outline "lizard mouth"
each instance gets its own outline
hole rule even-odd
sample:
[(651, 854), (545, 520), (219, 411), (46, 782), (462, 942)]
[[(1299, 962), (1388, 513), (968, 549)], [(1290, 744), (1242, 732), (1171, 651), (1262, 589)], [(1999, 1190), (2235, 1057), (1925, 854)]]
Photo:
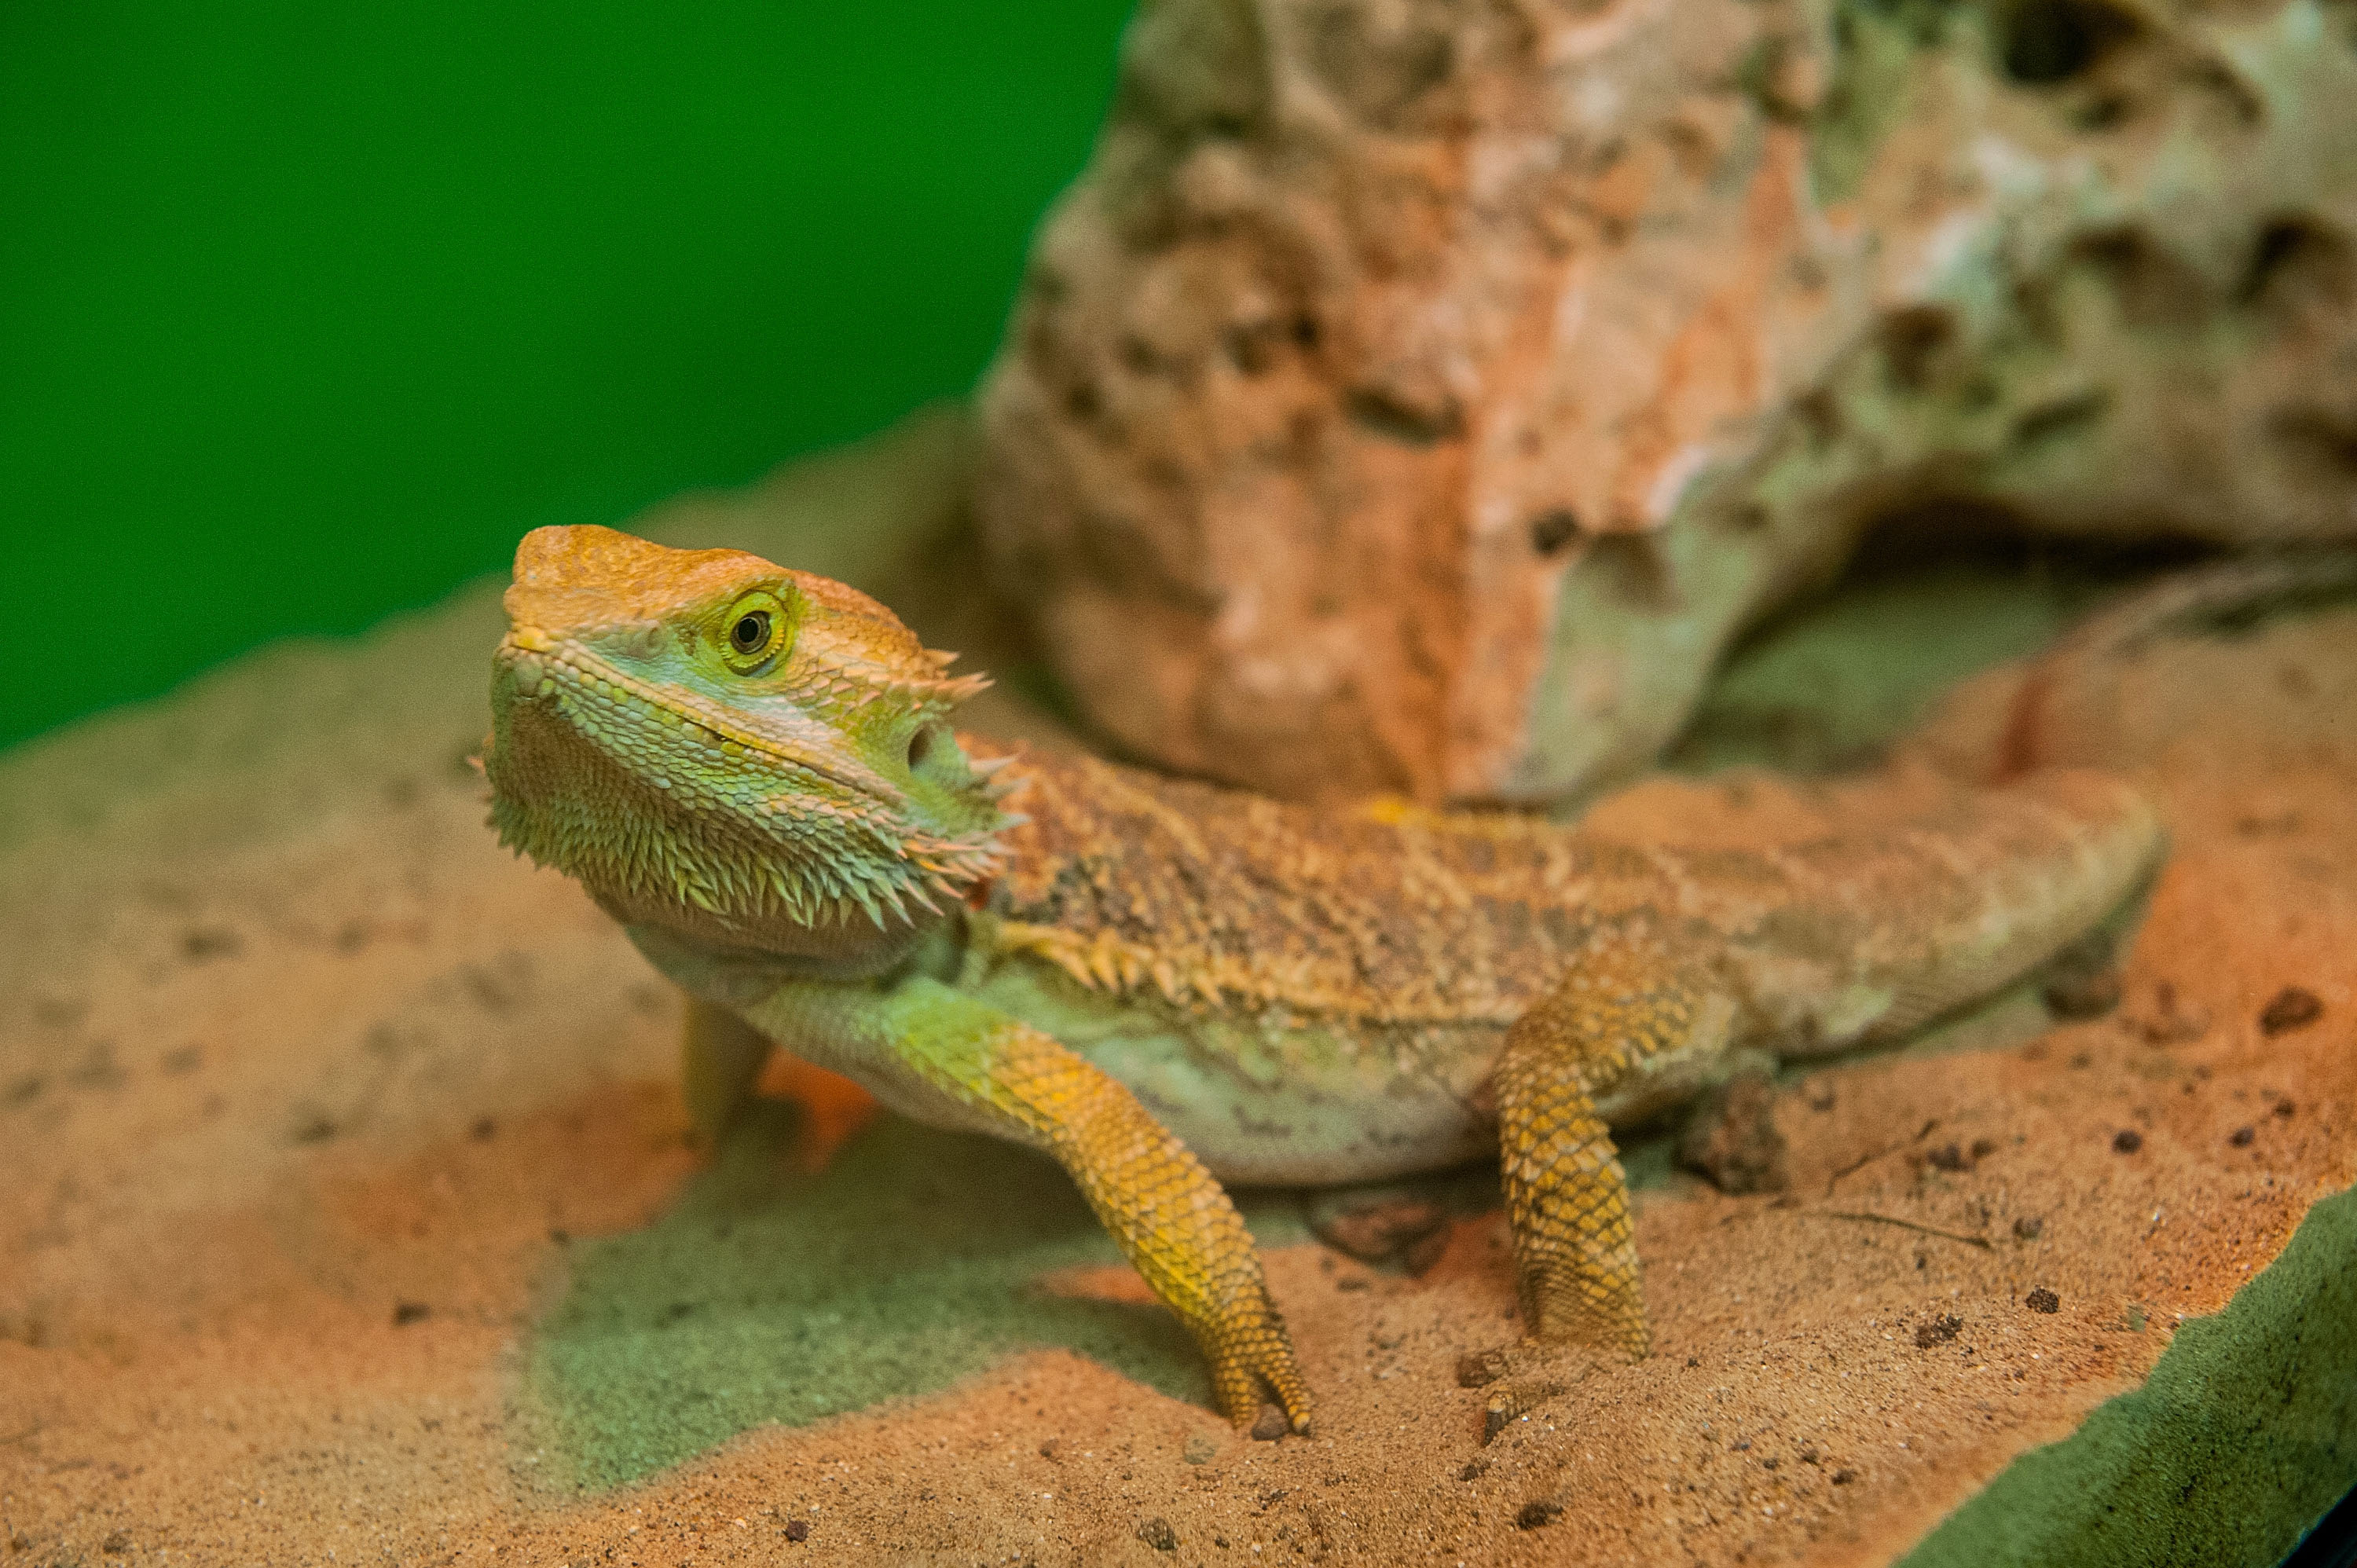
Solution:
[[(987, 787), (971, 809), (943, 818), (844, 745), (837, 731), (788, 702), (741, 711), (689, 689), (637, 676), (578, 638), (515, 625), (496, 650), (492, 693), (493, 734), (483, 761), (492, 789), (492, 823), (507, 845), (576, 878), (619, 918), (790, 949), (802, 933), (857, 920), (881, 930), (908, 930), (997, 869), (999, 815)], [(654, 643), (659, 630), (600, 626), (597, 640)]]

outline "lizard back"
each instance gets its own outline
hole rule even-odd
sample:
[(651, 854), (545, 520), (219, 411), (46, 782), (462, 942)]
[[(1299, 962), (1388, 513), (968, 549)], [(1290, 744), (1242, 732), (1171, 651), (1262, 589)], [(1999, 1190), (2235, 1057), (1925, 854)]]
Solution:
[(2014, 978), (2115, 913), (2147, 879), (2165, 842), (2152, 810), (2126, 784), (2091, 772), (2051, 773), (1998, 790), (1960, 791), (1936, 813), (1896, 828), (1753, 850), (1629, 844), (1523, 815), (1387, 810), (1319, 811), (1086, 758), (1024, 758), (1009, 770), (1026, 782), (1013, 805), (1028, 818), (1006, 833), (1007, 865), (987, 899), (1008, 947), (1037, 952), (1084, 985), (1196, 1010), (1275, 1010), (1373, 1026), (1509, 1025), (1563, 975), (1600, 928), (1638, 920), (1690, 946), (1720, 972), (1743, 1013), (1738, 1035), (1783, 1051), (1825, 1048), (1904, 1031)]

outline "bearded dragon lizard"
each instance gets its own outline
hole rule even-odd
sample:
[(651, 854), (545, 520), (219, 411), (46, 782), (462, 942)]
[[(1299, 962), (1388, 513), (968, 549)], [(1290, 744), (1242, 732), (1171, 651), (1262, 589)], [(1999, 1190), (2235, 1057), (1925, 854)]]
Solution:
[(2156, 813), (2125, 785), (2086, 771), (2033, 775), (1920, 824), (1760, 854), (1620, 844), (1533, 818), (1382, 806), (1325, 812), (1091, 759), (1034, 758), (954, 734), (949, 716), (984, 681), (955, 675), (884, 607), (847, 586), (729, 550), (676, 551), (597, 527), (537, 529), (521, 542), (492, 684), (491, 819), (505, 843), (577, 879), (658, 968), (690, 993), (683, 1088), (695, 1121), (716, 1133), (775, 1045), (851, 1077), (909, 1117), (1030, 1144), (1062, 1164), (1124, 1252), (1202, 1345), (1224, 1414), (1247, 1424), (1272, 1394), (1294, 1431), (1309, 1430), (1310, 1398), (1248, 1232), (1220, 1183), (1349, 1183), (1441, 1167), (1499, 1150), (1526, 1332), (1643, 1355), (1650, 1345), (1624, 1178), (1608, 1130), (1693, 1094), (1738, 1047), (1794, 1058), (1895, 1038), (2018, 979), (2133, 906), (2164, 851)]

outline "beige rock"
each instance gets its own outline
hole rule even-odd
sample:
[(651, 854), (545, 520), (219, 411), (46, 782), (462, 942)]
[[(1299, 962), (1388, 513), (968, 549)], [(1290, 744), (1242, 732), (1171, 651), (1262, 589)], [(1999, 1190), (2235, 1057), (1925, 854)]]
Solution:
[(1392, 789), (1424, 798), (1556, 798), (1642, 766), (1678, 728), (1706, 671), (1747, 620), (1838, 568), (1868, 526), (1904, 510), (2083, 535), (2181, 535), (2233, 546), (2357, 534), (2357, 49), (2346, 6), (2245, 0), (2198, 7), (2122, 0), (1824, 5), (1786, 0), (1147, 0), (1127, 37), (1117, 101), (1091, 166), (1045, 224), (1003, 353), (985, 386), (981, 510), (1000, 576), (1030, 602), (1053, 658), (1091, 716), (1121, 744), (1168, 766), (1304, 797)]

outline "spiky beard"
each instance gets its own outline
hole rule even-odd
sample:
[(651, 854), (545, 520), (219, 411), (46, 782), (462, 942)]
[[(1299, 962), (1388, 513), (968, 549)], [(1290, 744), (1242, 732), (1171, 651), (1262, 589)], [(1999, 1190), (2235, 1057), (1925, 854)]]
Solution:
[(953, 904), (1001, 865), (997, 833), (1008, 822), (996, 805), (996, 789), (980, 774), (937, 825), (773, 756), (727, 757), (717, 751), (655, 768), (621, 755), (655, 756), (678, 749), (677, 735), (585, 736), (571, 722), (534, 702), (504, 704), (484, 765), (493, 789), (491, 822), (503, 843), (575, 878), (623, 922), (665, 926), (711, 940), (792, 951), (805, 936), (849, 938), (861, 927), (888, 935)]

